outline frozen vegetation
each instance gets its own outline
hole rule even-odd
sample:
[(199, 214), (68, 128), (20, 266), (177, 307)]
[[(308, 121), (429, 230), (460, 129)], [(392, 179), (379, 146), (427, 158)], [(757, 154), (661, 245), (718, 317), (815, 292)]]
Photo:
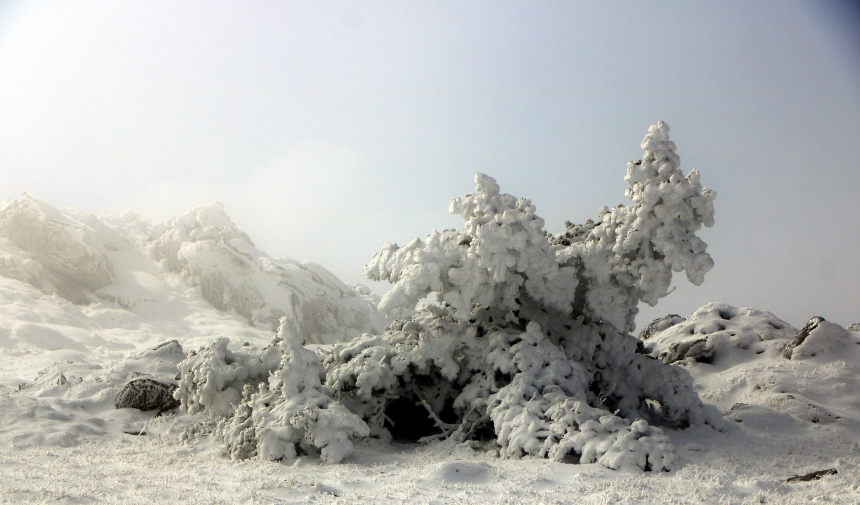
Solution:
[[(506, 194), (490, 176), (477, 174), (475, 193), (452, 200), (450, 211), (462, 217), (464, 227), (382, 247), (365, 268), (368, 278), (392, 282), (392, 289), (379, 300), (362, 287), (348, 287), (318, 265), (266, 256), (232, 223), (220, 204), (204, 205), (157, 226), (132, 214), (100, 218), (75, 209), (57, 209), (27, 196), (0, 206), (0, 432), (0, 502), (113, 503), (302, 503), (307, 502), (386, 503), (804, 503), (814, 498), (839, 503), (860, 502), (860, 333), (816, 316), (801, 330), (764, 311), (712, 302), (688, 316), (668, 315), (632, 336), (638, 303), (654, 304), (670, 290), (673, 272), (698, 285), (713, 264), (697, 231), (713, 224), (715, 194), (701, 185), (697, 171), (684, 175), (666, 126), (660, 122), (644, 137), (642, 160), (627, 165), (627, 206), (600, 209), (596, 218), (549, 235), (532, 202)], [(789, 477), (808, 474), (821, 480), (786, 482)]]

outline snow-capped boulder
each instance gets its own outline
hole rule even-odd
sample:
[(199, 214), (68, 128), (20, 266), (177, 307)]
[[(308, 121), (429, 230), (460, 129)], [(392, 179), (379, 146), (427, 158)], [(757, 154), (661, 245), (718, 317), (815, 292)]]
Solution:
[(684, 321), (657, 333), (647, 341), (653, 356), (681, 365), (695, 377), (697, 389), (703, 400), (718, 407), (730, 421), (743, 424), (747, 429), (771, 431), (778, 427), (789, 431), (806, 429), (811, 424), (835, 424), (850, 428), (860, 426), (860, 384), (857, 379), (860, 369), (860, 336), (816, 316), (799, 331), (768, 312), (715, 303), (701, 307)]
[(749, 350), (756, 352), (762, 350), (758, 343), (776, 339), (787, 340), (793, 337), (797, 330), (771, 313), (749, 308), (738, 308), (727, 304), (717, 303), (709, 303), (697, 310), (685, 320), (655, 333), (647, 342), (651, 355), (660, 359), (665, 363), (672, 363), (687, 359), (711, 364), (721, 353), (725, 353), (732, 349)]
[(827, 321), (822, 317), (817, 316), (810, 319), (785, 348), (783, 356), (788, 359), (801, 359), (813, 357), (825, 353), (839, 352), (842, 348), (860, 341), (857, 337), (841, 326)]
[(272, 258), (256, 248), (247, 235), (240, 231), (225, 212), (222, 204), (216, 203), (195, 208), (176, 218), (154, 227), (147, 247), (150, 255), (168, 271), (179, 275), (200, 288), (202, 296), (218, 310), (234, 311), (252, 324), (275, 330), (281, 317), (287, 317), (307, 343), (329, 343), (350, 339), (367, 332), (381, 332), (387, 321), (368, 300), (366, 294), (346, 285), (325, 269), (314, 263)]
[(0, 275), (29, 283), (48, 294), (55, 293), (75, 303), (92, 301), (94, 291), (111, 283), (113, 276), (113, 267), (106, 253), (128, 245), (94, 216), (72, 209), (60, 210), (25, 194), (20, 199), (5, 202), (0, 209)]
[(655, 334), (661, 332), (666, 329), (677, 324), (684, 322), (686, 319), (676, 314), (671, 314), (654, 320), (650, 323), (639, 333), (638, 338), (643, 341), (648, 339)]

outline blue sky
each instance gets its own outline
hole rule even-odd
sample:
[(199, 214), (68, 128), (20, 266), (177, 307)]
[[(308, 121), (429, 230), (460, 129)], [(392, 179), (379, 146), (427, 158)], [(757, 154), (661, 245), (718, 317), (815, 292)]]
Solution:
[(382, 245), (460, 225), (447, 211), (449, 199), (471, 192), (476, 170), (495, 176), (504, 191), (533, 200), (550, 231), (560, 232), (566, 219), (578, 222), (596, 216), (599, 206), (623, 203), (626, 162), (640, 158), (639, 144), (649, 125), (663, 119), (670, 125), (684, 171), (699, 168), (705, 185), (717, 190), (716, 226), (702, 233), (716, 264), (700, 288), (676, 277), (677, 291), (640, 315), (640, 325), (667, 312), (687, 314), (710, 300), (768, 310), (798, 326), (815, 314), (845, 325), (860, 321), (860, 171), (860, 16), (847, 2), (255, 2), (0, 2), (0, 199), (17, 198), (23, 191), (57, 206), (76, 206), (100, 215), (132, 209), (159, 221), (193, 206), (220, 199), (238, 225), (268, 254), (317, 261), (349, 283), (363, 282), (363, 266)]

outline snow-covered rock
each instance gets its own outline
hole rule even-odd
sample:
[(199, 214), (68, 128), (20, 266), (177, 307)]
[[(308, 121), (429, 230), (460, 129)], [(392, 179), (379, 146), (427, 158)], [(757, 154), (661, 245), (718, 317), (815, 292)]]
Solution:
[(797, 333), (797, 329), (768, 312), (747, 308), (738, 308), (724, 303), (709, 303), (697, 310), (686, 319), (679, 318), (677, 323), (653, 334), (646, 342), (650, 354), (660, 359), (666, 364), (688, 359), (706, 363), (711, 363), (721, 355), (728, 353), (733, 349), (756, 351), (761, 350), (760, 342), (778, 339), (785, 340), (791, 338)]
[(131, 408), (143, 411), (153, 411), (164, 412), (180, 407), (180, 402), (174, 399), (173, 392), (177, 389), (175, 384), (161, 382), (151, 379), (144, 378), (131, 381), (118, 393), (114, 404), (116, 408)]
[(827, 321), (819, 315), (810, 319), (783, 351), (783, 356), (788, 359), (804, 359), (827, 353), (838, 353), (847, 346), (856, 342), (860, 342), (857, 337), (841, 326)]
[(25, 194), (20, 199), (6, 202), (0, 208), (0, 275), (29, 283), (47, 293), (56, 293), (76, 303), (92, 301), (94, 291), (111, 283), (113, 276), (113, 268), (106, 251), (127, 247), (123, 240), (106, 227), (94, 216), (75, 210), (61, 211)]
[(269, 330), (275, 330), (281, 316), (292, 320), (307, 343), (328, 343), (353, 338), (366, 332), (381, 332), (388, 320), (377, 311), (375, 297), (363, 286), (349, 287), (324, 268), (314, 263), (272, 258), (255, 248), (249, 237), (238, 229), (219, 202), (196, 208), (157, 226), (131, 213), (100, 218), (76, 209), (58, 209), (24, 194), (20, 199), (6, 202), (0, 208), (0, 276), (28, 283), (47, 294), (56, 294), (76, 304), (109, 303), (148, 317), (169, 318), (188, 313), (190, 307), (179, 301), (177, 279), (198, 291), (204, 300), (217, 310), (235, 313), (251, 324)]
[(730, 420), (755, 430), (804, 430), (808, 424), (831, 425), (837, 429), (852, 432), (860, 427), (860, 385), (856, 378), (860, 372), (860, 337), (840, 326), (815, 316), (799, 331), (768, 312), (716, 303), (710, 303), (697, 310), (684, 321), (658, 332), (647, 341), (651, 354), (667, 361), (674, 361), (688, 370), (695, 379), (697, 390), (704, 401), (716, 405)]
[(180, 275), (189, 282), (199, 286), (203, 297), (219, 310), (234, 311), (255, 325), (274, 330), (282, 316), (294, 324), (307, 343), (329, 343), (350, 339), (367, 332), (381, 332), (387, 321), (367, 299), (366, 294), (346, 285), (321, 266), (307, 261), (299, 262), (287, 259), (274, 259), (255, 248), (249, 237), (240, 231), (224, 211), (223, 204), (217, 203), (191, 209), (183, 215), (153, 228), (147, 248), (150, 255), (168, 271)]
[(650, 323), (639, 333), (638, 338), (643, 341), (647, 340), (655, 334), (675, 325), (685, 321), (685, 319), (676, 314), (671, 314), (654, 320)]

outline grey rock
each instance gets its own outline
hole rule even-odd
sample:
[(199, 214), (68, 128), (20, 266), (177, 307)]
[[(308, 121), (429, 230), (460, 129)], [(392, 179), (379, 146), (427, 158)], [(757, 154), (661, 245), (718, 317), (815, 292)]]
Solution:
[(115, 400), (115, 407), (119, 409), (122, 408), (132, 408), (144, 411), (158, 410), (159, 412), (163, 412), (174, 409), (180, 406), (180, 402), (173, 397), (173, 393), (177, 388), (175, 384), (164, 383), (148, 378), (136, 379), (130, 382), (120, 391)]
[(685, 321), (686, 319), (676, 314), (669, 314), (669, 315), (656, 319), (647, 325), (639, 334), (639, 339), (644, 341), (651, 337), (655, 334), (668, 328)]
[(783, 351), (783, 357), (787, 359), (791, 359), (795, 348), (802, 344), (813, 330), (817, 328), (820, 323), (825, 321), (824, 317), (816, 316), (809, 320), (806, 324), (797, 334), (794, 338)]
[(673, 343), (668, 349), (660, 353), (658, 357), (664, 364), (669, 364), (689, 358), (701, 363), (712, 364), (714, 359), (715, 350), (709, 345), (708, 338), (703, 338)]

